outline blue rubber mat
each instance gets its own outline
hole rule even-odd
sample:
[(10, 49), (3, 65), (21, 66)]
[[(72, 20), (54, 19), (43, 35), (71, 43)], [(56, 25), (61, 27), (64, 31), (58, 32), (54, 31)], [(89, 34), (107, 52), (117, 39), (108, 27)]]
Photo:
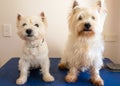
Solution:
[[(58, 64), (60, 60), (61, 59), (56, 58), (52, 58), (50, 59), (51, 65), (50, 70), (51, 74), (55, 77), (55, 81), (50, 83), (47, 83), (42, 80), (42, 76), (38, 69), (34, 70), (32, 70), (29, 77), (28, 78), (28, 82), (23, 85), (20, 86), (93, 86), (90, 82), (89, 80), (90, 76), (89, 72), (84, 72), (83, 74), (83, 72), (79, 74), (78, 81), (75, 83), (66, 83), (64, 80), (65, 75), (67, 74), (67, 70), (62, 71), (58, 69)], [(17, 58), (13, 58), (15, 59), (12, 59), (5, 64), (0, 70), (0, 86), (19, 86), (14, 83), (16, 83), (16, 79), (17, 79), (19, 75), (18, 66), (18, 61), (19, 59)], [(113, 72), (109, 71), (106, 69), (101, 69), (100, 73), (102, 78), (103, 78), (105, 85), (103, 86), (120, 86), (120, 72)], [(106, 63), (110, 61), (107, 58), (104, 62)]]

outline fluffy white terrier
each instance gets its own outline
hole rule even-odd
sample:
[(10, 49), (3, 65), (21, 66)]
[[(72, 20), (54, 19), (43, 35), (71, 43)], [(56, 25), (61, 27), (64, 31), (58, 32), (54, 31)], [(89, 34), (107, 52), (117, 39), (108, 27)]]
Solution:
[(46, 30), (47, 23), (46, 20), (44, 13), (43, 12), (38, 16), (26, 16), (18, 15), (17, 20), (18, 35), (25, 41), (25, 44), (23, 50), (23, 56), (20, 58), (19, 63), (20, 76), (17, 80), (16, 83), (20, 85), (20, 84), (24, 84), (27, 80), (27, 79), (29, 72), (29, 71), (31, 67), (33, 68), (37, 68), (41, 67), (41, 69), (43, 76), (43, 80), (47, 82), (49, 82), (54, 81), (54, 80), (53, 76), (49, 73), (49, 69), (50, 65), (48, 55), (48, 48), (45, 40)]
[(77, 76), (81, 70), (82, 71), (83, 71), (87, 69), (90, 69), (91, 76), (91, 80), (94, 85), (96, 86), (100, 86), (104, 85), (104, 83), (102, 79), (99, 74), (99, 70), (100, 70), (103, 64), (102, 57), (103, 57), (102, 54), (104, 50), (104, 44), (102, 36), (102, 32), (105, 18), (106, 14), (105, 10), (104, 1), (102, 0), (98, 0), (93, 6), (89, 7), (82, 6), (76, 1), (73, 2), (72, 10), (69, 16), (69, 21), (68, 19), (69, 27), (69, 34), (66, 46), (63, 54), (63, 58), (62, 58), (60, 63), (59, 66), (60, 69), (65, 69), (65, 68), (69, 69), (69, 71), (65, 78), (65, 81), (68, 82), (74, 82), (77, 80)]

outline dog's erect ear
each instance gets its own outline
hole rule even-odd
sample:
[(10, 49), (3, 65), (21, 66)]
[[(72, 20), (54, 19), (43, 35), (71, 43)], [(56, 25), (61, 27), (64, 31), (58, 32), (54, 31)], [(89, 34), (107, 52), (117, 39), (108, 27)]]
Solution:
[(97, 8), (99, 12), (100, 12), (103, 7), (104, 9), (104, 0), (98, 0), (96, 3)]
[(75, 0), (73, 3), (73, 4), (72, 8), (76, 8), (74, 7), (78, 6), (78, 2)]
[(72, 6), (72, 13), (71, 11), (72, 14), (76, 13), (76, 9), (78, 6), (79, 5), (77, 1), (75, 0), (74, 0)]
[(44, 11), (43, 13), (42, 11), (40, 15), (42, 19), (42, 21), (44, 21), (45, 17)]
[(41, 12), (40, 15), (41, 18), (43, 23), (47, 26), (47, 22), (46, 17), (44, 12)]
[(22, 14), (18, 14), (17, 16), (17, 20), (20, 21), (22, 16), (20, 15)]
[(23, 18), (24, 18), (24, 16), (18, 13), (17, 18), (18, 22), (19, 21)]

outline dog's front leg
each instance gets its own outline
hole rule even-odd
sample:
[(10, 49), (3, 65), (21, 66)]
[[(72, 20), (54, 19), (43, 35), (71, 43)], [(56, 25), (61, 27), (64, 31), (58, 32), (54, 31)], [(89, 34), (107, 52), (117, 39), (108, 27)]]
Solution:
[(72, 66), (69, 70), (69, 73), (66, 75), (65, 80), (65, 81), (69, 83), (74, 82), (78, 81), (77, 80), (78, 71), (77, 68), (73, 67)]
[(101, 69), (95, 68), (93, 67), (91, 70), (91, 82), (96, 86), (103, 86), (104, 85), (104, 81), (102, 79), (99, 74), (99, 70)]
[(49, 70), (50, 64), (48, 56), (46, 59), (45, 58), (41, 65), (43, 77), (43, 80), (47, 82), (51, 82), (54, 81), (54, 77), (49, 73)]
[(25, 83), (26, 83), (28, 75), (29, 71), (28, 73), (29, 69), (29, 64), (26, 62), (20, 60), (19, 65), (20, 75), (18, 79), (16, 80), (16, 84), (21, 85)]

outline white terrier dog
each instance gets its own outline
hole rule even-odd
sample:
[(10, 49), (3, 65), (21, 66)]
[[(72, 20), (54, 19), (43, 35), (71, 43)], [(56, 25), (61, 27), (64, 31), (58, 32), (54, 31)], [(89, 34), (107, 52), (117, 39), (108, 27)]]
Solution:
[(19, 63), (20, 77), (17, 79), (16, 84), (23, 84), (27, 81), (28, 73), (29, 75), (29, 70), (32, 66), (32, 68), (36, 68), (41, 67), (41, 69), (43, 76), (43, 80), (47, 82), (49, 82), (54, 81), (54, 80), (53, 76), (49, 73), (49, 69), (50, 65), (48, 55), (48, 48), (45, 40), (46, 30), (47, 23), (46, 20), (44, 13), (43, 12), (38, 16), (29, 16), (23, 17), (25, 16), (18, 15), (17, 20), (18, 35), (24, 40), (25, 40), (25, 44), (23, 50), (23, 56), (20, 58)]
[(94, 5), (90, 7), (84, 7), (82, 6), (76, 1), (73, 2), (72, 11), (70, 14), (69, 19), (69, 33), (70, 31), (68, 38), (67, 44), (64, 51), (63, 56), (59, 65), (60, 70), (61, 69), (68, 68), (69, 70), (69, 72), (65, 78), (65, 81), (68, 82), (74, 82), (77, 80), (77, 76), (79, 72), (79, 71), (83, 71), (87, 69), (90, 69), (91, 75), (91, 80), (93, 84), (97, 86), (101, 86), (105, 84), (104, 83), (102, 79), (99, 74), (99, 70), (100, 70), (103, 64), (102, 57), (103, 57), (102, 54), (104, 50), (104, 44), (103, 40), (102, 35), (103, 26), (106, 14), (105, 9), (104, 2), (100, 0), (97, 2), (96, 3), (94, 7)]

